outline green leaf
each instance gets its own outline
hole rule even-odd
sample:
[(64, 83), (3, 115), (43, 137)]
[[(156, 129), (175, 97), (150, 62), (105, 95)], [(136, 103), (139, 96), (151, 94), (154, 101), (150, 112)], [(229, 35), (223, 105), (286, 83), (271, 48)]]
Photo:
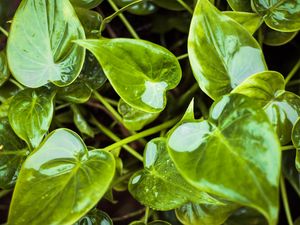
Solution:
[(97, 7), (99, 4), (103, 2), (103, 0), (70, 0), (71, 3), (76, 6), (79, 7), (90, 9)]
[(83, 116), (78, 106), (77, 106), (73, 104), (72, 103), (71, 108), (73, 112), (73, 117), (74, 123), (80, 132), (89, 136), (90, 137), (94, 137), (95, 134), (93, 130), (87, 122)]
[(9, 78), (10, 74), (7, 61), (6, 55), (4, 51), (0, 51), (0, 86), (2, 86), (5, 81)]
[(100, 27), (102, 21), (102, 17), (98, 12), (91, 10), (79, 7), (75, 7), (75, 10), (80, 21), (84, 29), (86, 37), (89, 38), (97, 38), (97, 34), (93, 31), (98, 31)]
[(68, 102), (77, 103), (82, 103), (87, 102), (90, 98), (93, 91), (99, 89), (105, 83), (107, 79), (101, 67), (95, 57), (89, 52), (86, 55), (85, 63), (82, 70), (78, 78), (70, 85), (66, 87), (59, 88), (57, 94), (58, 98), (64, 100)]
[(278, 46), (286, 44), (292, 40), (296, 36), (298, 32), (282, 32), (274, 30), (266, 26), (264, 28), (263, 38), (264, 36), (263, 42), (264, 40), (264, 44), (271, 46)]
[(115, 163), (114, 158), (110, 153), (100, 150), (88, 151), (85, 145), (79, 136), (70, 130), (64, 129), (58, 129), (49, 134), (45, 140), (26, 160), (22, 166), (13, 196), (9, 212), (8, 225), (31, 224), (31, 225), (50, 224), (70, 224), (74, 223), (88, 212), (100, 199), (104, 195), (110, 184), (113, 178), (115, 169)]
[(241, 12), (229, 11), (225, 11), (222, 13), (231, 18), (240, 24), (252, 35), (253, 35), (260, 26), (262, 22), (263, 22), (261, 17), (257, 14), (255, 13)]
[(27, 146), (23, 141), (19, 139), (13, 131), (8, 121), (8, 118), (0, 118), (0, 189), (7, 189), (12, 188), (16, 181), (21, 164), (26, 154), (21, 154), (23, 149)]
[(242, 208), (238, 210), (223, 224), (226, 225), (267, 225), (268, 223), (264, 217), (256, 211), (250, 208)]
[[(138, 15), (148, 15), (153, 13), (157, 11), (157, 7), (152, 2), (146, 1), (138, 4), (136, 4), (128, 8), (127, 11), (133, 14)], [(137, 0), (112, 0), (120, 7), (124, 7), (131, 3), (135, 2)]]
[(73, 225), (113, 225), (113, 223), (110, 217), (104, 212), (95, 208), (88, 213), (78, 221)]
[(20, 5), (13, 19), (10, 34), (8, 39), (7, 52), (8, 62), (12, 73), (17, 80), (22, 84), (28, 87), (35, 88), (39, 87), (51, 82), (58, 86), (66, 86), (73, 82), (79, 74), (83, 64), (85, 53), (84, 49), (72, 42), (73, 40), (85, 38), (84, 31), (71, 4), (67, 1), (57, 0), (23, 0)]
[(201, 191), (216, 195), (234, 202), (257, 209), (260, 212), (266, 217), (271, 225), (275, 225), (277, 220), (278, 212), (278, 187), (280, 171), (281, 150), (279, 141), (266, 115), (256, 102), (245, 96), (238, 94), (232, 94), (225, 96), (218, 101), (214, 103), (210, 110), (209, 119), (205, 120), (183, 121), (176, 126), (170, 133), (167, 141), (169, 153), (177, 168), (186, 180)]
[(219, 201), (213, 198), (204, 192), (199, 191), (187, 183), (177, 171), (167, 152), (165, 138), (156, 138), (147, 143), (144, 153), (144, 169), (137, 172), (130, 179), (128, 188), (133, 197), (139, 201), (139, 202), (156, 210), (164, 211), (174, 209), (190, 201), (209, 204), (215, 203), (219, 203)]
[(4, 102), (9, 98), (17, 94), (20, 90), (16, 85), (10, 82), (5, 82), (0, 88), (0, 102)]
[(255, 11), (261, 15), (264, 19), (265, 23), (272, 29), (284, 32), (289, 32), (298, 31), (300, 28), (300, 0), (271, 0), (273, 1), (267, 0), (252, 0), (252, 5)]
[(295, 145), (296, 151), (296, 158), (295, 162), (296, 168), (300, 174), (300, 119), (298, 119), (295, 124), (292, 131), (292, 140), (294, 147)]
[[(149, 225), (171, 225), (171, 224), (165, 221), (159, 220), (155, 220), (157, 221), (154, 221), (146, 224)], [(144, 222), (140, 221), (135, 221), (129, 224), (130, 225), (146, 225)]]
[(227, 1), (229, 5), (234, 11), (251, 12), (252, 12), (251, 4), (251, 0), (227, 0)]
[(255, 99), (257, 103), (261, 105), (264, 109), (268, 117), (275, 129), (282, 145), (284, 145), (291, 141), (291, 131), (296, 121), (300, 115), (300, 97), (293, 93), (284, 90), (284, 79), (282, 75), (277, 72), (273, 71), (267, 71), (262, 73), (254, 74), (248, 78), (235, 89), (232, 91), (235, 93), (239, 93)]
[(194, 75), (202, 90), (213, 99), (215, 99), (228, 93), (248, 77), (255, 73), (267, 70), (263, 54), (259, 45), (246, 29), (232, 19), (222, 13), (217, 9), (207, 0), (200, 0), (197, 5), (192, 19), (188, 41), (188, 49), (190, 62)]
[(42, 87), (38, 89), (26, 89), (18, 93), (12, 100), (10, 106), (8, 115), (10, 124), (17, 135), (22, 139), (30, 146), (34, 148), (38, 146), (47, 132), (50, 126), (52, 119), (54, 111), (54, 105), (53, 101), (55, 94), (50, 90), (46, 87)]
[(219, 225), (223, 224), (226, 220), (232, 213), (234, 211), (239, 207), (237, 204), (231, 203), (228, 202), (223, 205), (203, 204), (199, 204), (189, 203), (177, 209), (176, 210), (176, 215), (179, 220), (185, 225), (193, 225), (197, 224), (206, 225)]
[(181, 68), (175, 56), (165, 48), (147, 41), (121, 38), (114, 38), (116, 39), (84, 40), (75, 41), (80, 45), (88, 49), (96, 56), (112, 86), (124, 101), (130, 105), (143, 111), (155, 113), (162, 111), (166, 105), (166, 91), (175, 88), (178, 84), (181, 78)]
[(151, 113), (142, 111), (133, 107), (132, 107), (125, 102), (121, 99), (120, 100), (118, 106), (118, 110), (121, 115), (123, 119), (123, 123), (124, 125), (127, 129), (136, 131), (141, 129), (148, 124), (154, 121), (159, 115), (159, 113)]

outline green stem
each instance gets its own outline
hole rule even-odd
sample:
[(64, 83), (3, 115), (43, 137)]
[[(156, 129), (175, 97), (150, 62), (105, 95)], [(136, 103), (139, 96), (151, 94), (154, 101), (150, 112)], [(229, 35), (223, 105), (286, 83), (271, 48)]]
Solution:
[(111, 219), (115, 222), (129, 219), (130, 218), (135, 217), (145, 212), (145, 208), (139, 210), (138, 211), (132, 212), (120, 217), (113, 218)]
[(19, 83), (15, 80), (11, 78), (8, 80), (19, 88), (19, 89), (24, 90), (25, 88)]
[(62, 104), (56, 107), (55, 110), (57, 111), (70, 106), (70, 103), (64, 103), (66, 104)]
[(293, 68), (287, 76), (285, 80), (285, 85), (287, 84), (296, 73), (300, 67), (300, 58), (296, 64), (295, 64)]
[(28, 153), (28, 149), (22, 149), (24, 150), (9, 151), (0, 151), (0, 156), (7, 155), (14, 155), (27, 156), (29, 152)]
[(128, 4), (122, 8), (116, 11), (116, 12), (109, 16), (104, 19), (103, 20), (100, 26), (100, 29), (99, 30), (101, 35), (101, 32), (105, 29), (105, 25), (109, 23), (117, 16), (131, 7), (135, 5), (143, 2), (145, 0), (138, 0), (133, 2), (132, 2), (129, 4)]
[(192, 87), (183, 94), (178, 101), (178, 106), (180, 107), (186, 103), (187, 103), (188, 100), (189, 102), (195, 93), (196, 92), (199, 90), (199, 86), (198, 83), (195, 83)]
[[(92, 117), (92, 123), (96, 126), (106, 135), (114, 141), (116, 141), (118, 143), (122, 140), (118, 137), (108, 129), (104, 126), (94, 117)], [(125, 144), (121, 146), (118, 147), (122, 147), (128, 152), (139, 160), (143, 162), (143, 156), (142, 156), (135, 150), (129, 146)], [(106, 149), (107, 148), (103, 149), (106, 150)], [(112, 148), (111, 150), (113, 150)]]
[(188, 6), (183, 0), (177, 0), (177, 2), (183, 6), (187, 11), (193, 15), (193, 9)]
[(95, 98), (101, 102), (114, 117), (118, 122), (122, 124), (122, 118), (118, 112), (109, 104), (107, 100), (96, 91), (92, 92), (94, 93)]
[(300, 80), (294, 80), (290, 81), (288, 84), (287, 82), (287, 86), (291, 86), (298, 85), (300, 84)]
[(285, 182), (282, 174), (281, 176), (280, 183), (281, 195), (284, 207), (287, 220), (289, 225), (293, 225), (293, 222), (289, 206), (287, 194), (285, 184)]
[[(122, 13), (119, 13), (118, 15), (132, 36), (136, 39), (140, 39), (138, 35), (133, 28), (129, 22), (126, 18)], [(117, 12), (119, 11), (119, 9), (116, 4), (115, 4), (113, 0), (108, 0), (109, 3), (113, 9)]]
[(0, 199), (10, 193), (12, 190), (1, 190), (0, 193)]
[(9, 34), (1, 25), (0, 27), (0, 30), (7, 38)]
[(181, 55), (177, 57), (177, 60), (181, 60), (187, 58), (188, 58), (188, 53)]
[(281, 146), (281, 150), (283, 151), (296, 149), (295, 148), (295, 146), (291, 145), (286, 145), (288, 146)]
[(258, 33), (258, 41), (261, 47), (263, 47), (264, 36), (263, 29), (261, 28), (259, 28)]
[(117, 142), (103, 149), (107, 151), (112, 151), (112, 150), (122, 146), (140, 139), (154, 134), (160, 132), (160, 131), (165, 129), (171, 127), (177, 123), (181, 117), (175, 117), (177, 118), (168, 121), (162, 124), (152, 128), (146, 130), (128, 137)]
[(110, 104), (116, 107), (118, 107), (118, 103), (119, 105), (118, 101), (112, 100), (114, 99), (105, 98), (106, 101)]
[(146, 225), (148, 222), (149, 214), (150, 208), (148, 207), (147, 206), (145, 212), (145, 216), (144, 221)]

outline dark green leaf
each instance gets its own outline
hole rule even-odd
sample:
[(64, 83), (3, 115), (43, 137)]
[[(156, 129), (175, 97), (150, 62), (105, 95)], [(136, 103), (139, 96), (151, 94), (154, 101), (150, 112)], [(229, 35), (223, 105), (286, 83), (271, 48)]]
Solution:
[(278, 139), (265, 113), (260, 109), (259, 105), (246, 96), (235, 94), (225, 96), (215, 103), (211, 108), (208, 120), (193, 120), (183, 121), (176, 126), (169, 135), (168, 140), (168, 147), (170, 155), (179, 171), (185, 179), (200, 190), (216, 195), (240, 204), (255, 208), (263, 214), (268, 220), (271, 225), (275, 225), (277, 220), (278, 212), (278, 186), (279, 180), (281, 151)]
[(291, 32), (300, 30), (300, 0), (271, 0), (273, 1), (267, 0), (252, 0), (252, 5), (255, 11), (259, 13), (263, 17), (266, 24), (271, 28), (275, 30), (286, 32)]
[(54, 111), (54, 105), (53, 100), (55, 95), (52, 91), (45, 87), (42, 87), (38, 89), (26, 89), (18, 93), (12, 100), (10, 105), (8, 117), (11, 125), (16, 134), (22, 139), (30, 146), (34, 148), (38, 146), (47, 132), (50, 126), (52, 119)]
[(89, 50), (94, 54), (100, 63), (108, 79), (115, 90), (126, 103), (141, 110), (154, 113), (162, 111), (166, 105), (166, 91), (175, 88), (178, 84), (181, 78), (181, 68), (175, 56), (166, 49), (158, 45), (146, 41), (121, 38), (117, 38), (115, 39), (85, 40), (75, 41), (80, 45), (87, 48)]
[(13, 131), (10, 125), (9, 126), (8, 118), (0, 118), (0, 188), (5, 189), (11, 188), (15, 184), (20, 166), (26, 154), (24, 153), (26, 145), (23, 141), (19, 139)]
[(20, 5), (14, 17), (8, 41), (7, 52), (8, 62), (12, 73), (17, 80), (24, 85), (33, 88), (37, 88), (51, 82), (58, 86), (66, 86), (73, 82), (79, 74), (83, 64), (85, 53), (84, 49), (72, 42), (73, 40), (85, 38), (84, 31), (76, 15), (75, 11), (69, 1), (55, 0), (23, 0)]
[(29, 224), (33, 225), (50, 224), (70, 224), (74, 223), (87, 213), (100, 199), (104, 195), (110, 184), (113, 178), (115, 169), (115, 162), (114, 158), (110, 153), (100, 150), (93, 150), (88, 152), (85, 145), (79, 136), (70, 130), (64, 129), (58, 129), (49, 134), (46, 139), (26, 160), (22, 166), (13, 196), (8, 219), (8, 225)]
[(190, 201), (201, 203), (219, 203), (219, 201), (213, 198), (204, 192), (199, 191), (187, 183), (177, 171), (167, 152), (165, 138), (156, 138), (149, 142), (146, 146), (144, 154), (144, 169), (134, 174), (130, 179), (128, 188), (133, 197), (143, 204), (157, 210), (164, 211), (174, 209)]
[(296, 168), (300, 174), (300, 119), (298, 119), (295, 124), (293, 128), (292, 135), (292, 141), (296, 149), (296, 161), (295, 159)]
[(90, 9), (94, 8), (99, 5), (99, 4), (103, 2), (103, 0), (70, 0), (71, 3), (76, 6), (79, 7)]
[[(166, 9), (173, 10), (185, 10), (185, 9), (181, 4), (177, 2), (177, 0), (176, 1), (172, 0), (153, 0), (154, 3), (159, 6)], [(188, 5), (192, 5), (194, 1), (195, 0), (183, 0), (183, 2), (184, 2)]]
[(298, 32), (282, 32), (274, 30), (266, 26), (264, 28), (264, 40), (263, 38), (264, 44), (271, 46), (278, 46), (283, 45), (291, 41), (296, 36)]
[(284, 145), (291, 141), (291, 131), (296, 121), (300, 115), (300, 97), (293, 93), (284, 90), (284, 79), (282, 75), (276, 72), (272, 71), (264, 72), (252, 75), (243, 82), (235, 89), (232, 91), (235, 93), (239, 93), (255, 99), (257, 103), (261, 105), (269, 118), (277, 133), (282, 145)]
[(95, 134), (93, 130), (87, 122), (83, 116), (78, 106), (77, 106), (73, 104), (72, 103), (71, 108), (73, 112), (73, 117), (74, 123), (80, 132), (89, 136), (90, 137), (94, 137)]
[(224, 205), (202, 204), (201, 205), (192, 203), (189, 203), (177, 209), (176, 210), (176, 215), (179, 220), (185, 225), (193, 225), (197, 224), (206, 225), (219, 225), (223, 224), (226, 220), (232, 213), (234, 211), (238, 208), (238, 205), (233, 203), (224, 203)]
[(234, 11), (251, 12), (252, 12), (251, 4), (251, 0), (227, 0), (227, 1), (230, 6)]
[(74, 224), (75, 225), (113, 225), (113, 223), (111, 219), (106, 213), (102, 211), (97, 209), (93, 209), (87, 214)]
[(242, 208), (238, 210), (223, 224), (226, 225), (268, 225), (268, 223), (264, 217), (256, 211), (252, 209), (248, 208)]
[(141, 129), (146, 125), (154, 121), (159, 115), (159, 113), (151, 113), (142, 111), (133, 107), (132, 107), (125, 102), (121, 99), (120, 100), (118, 106), (118, 110), (121, 115), (122, 115), (123, 119), (123, 123), (127, 129), (131, 130), (135, 130), (136, 131)]
[(267, 69), (263, 55), (259, 45), (253, 37), (242, 26), (232, 19), (222, 13), (217, 9), (207, 0), (200, 0), (197, 4), (192, 21), (188, 41), (188, 48), (189, 56), (194, 75), (202, 90), (212, 98), (215, 99), (229, 92), (252, 74), (263, 71)]
[[(136, 15), (148, 15), (153, 13), (157, 11), (157, 7), (152, 2), (147, 1), (136, 4), (126, 10), (129, 12)], [(137, 0), (114, 0), (114, 1), (119, 7), (123, 7), (126, 6), (131, 3), (135, 2)]]
[[(157, 220), (158, 221), (154, 221), (152, 222), (146, 224), (148, 225), (171, 225), (171, 224), (165, 221)], [(135, 221), (131, 223), (129, 224), (131, 225), (146, 225), (144, 222), (140, 221)]]

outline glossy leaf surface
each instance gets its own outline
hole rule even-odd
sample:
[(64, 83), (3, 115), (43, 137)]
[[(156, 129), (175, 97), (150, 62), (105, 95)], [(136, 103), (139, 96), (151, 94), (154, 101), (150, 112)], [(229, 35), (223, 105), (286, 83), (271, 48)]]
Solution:
[(226, 225), (268, 225), (268, 223), (264, 217), (256, 211), (252, 209), (248, 208), (241, 208), (231, 215), (231, 217), (223, 224)]
[(251, 0), (227, 0), (227, 1), (231, 8), (235, 11), (250, 12), (252, 11), (251, 4)]
[(197, 4), (192, 20), (188, 40), (188, 49), (190, 62), (194, 75), (202, 90), (213, 99), (215, 99), (229, 92), (252, 74), (263, 71), (267, 69), (263, 55), (259, 45), (253, 37), (242, 26), (232, 19), (222, 13), (217, 9), (207, 0), (200, 0)]
[(78, 78), (70, 85), (66, 87), (59, 88), (58, 93), (58, 98), (62, 99), (68, 102), (77, 103), (82, 103), (87, 102), (90, 98), (93, 91), (98, 89), (105, 83), (107, 79), (101, 67), (95, 57), (89, 52), (86, 55), (85, 62), (82, 70)]
[(295, 162), (296, 168), (300, 174), (300, 120), (298, 119), (293, 128), (292, 135), (292, 141), (296, 149), (296, 158)]
[(146, 125), (150, 123), (156, 119), (159, 115), (159, 113), (151, 113), (142, 111), (133, 107), (132, 107), (125, 102), (121, 99), (120, 100), (118, 106), (118, 110), (120, 114), (121, 114), (123, 119), (123, 123), (127, 129), (131, 130), (135, 130), (136, 131), (141, 129)]
[[(158, 221), (154, 221), (152, 222), (146, 224), (148, 225), (171, 225), (171, 224), (165, 221), (157, 220)], [(131, 223), (129, 224), (131, 225), (146, 225), (144, 222), (140, 221), (135, 221)]]
[(285, 32), (289, 32), (296, 31), (300, 29), (300, 1), (298, 0), (252, 0), (252, 4), (254, 9), (263, 17), (266, 24), (272, 29)]
[(25, 161), (21, 169), (11, 204), (8, 221), (8, 225), (30, 224), (34, 225), (47, 224), (70, 224), (74, 223), (88, 212), (100, 199), (105, 193), (113, 179), (115, 167), (115, 162), (113, 157), (110, 153), (100, 150), (87, 151), (86, 146), (78, 135), (71, 131), (66, 129), (58, 129), (49, 134), (46, 139)]
[(214, 203), (219, 202), (207, 194), (199, 191), (187, 183), (177, 171), (167, 152), (166, 145), (166, 140), (163, 138), (156, 138), (146, 144), (144, 155), (144, 169), (134, 174), (130, 179), (128, 188), (133, 197), (143, 204), (156, 210), (160, 210), (162, 211), (174, 209), (190, 201), (206, 203)]
[(193, 225), (197, 224), (206, 225), (219, 225), (223, 224), (226, 220), (238, 207), (239, 206), (233, 203), (224, 203), (224, 205), (210, 205), (189, 203), (185, 205), (184, 205), (176, 210), (176, 215), (179, 220), (185, 225)]
[(231, 18), (240, 24), (246, 29), (247, 29), (249, 33), (253, 35), (260, 26), (262, 22), (262, 21), (261, 17), (255, 13), (241, 12), (229, 11), (225, 11), (222, 13)]
[(166, 49), (158, 45), (146, 41), (121, 38), (116, 39), (84, 40), (75, 41), (75, 42), (91, 51), (96, 57), (100, 63), (108, 79), (115, 90), (126, 103), (141, 110), (148, 112), (160, 112), (166, 107), (166, 91), (175, 88), (178, 84), (181, 78), (181, 68), (175, 56)]
[(70, 0), (71, 3), (76, 6), (85, 8), (90, 9), (94, 8), (100, 4), (100, 3), (104, 1), (102, 0)]
[(264, 31), (264, 44), (271, 46), (280, 46), (285, 44), (291, 41), (296, 36), (298, 32), (282, 32), (274, 30), (265, 26)]
[(0, 86), (2, 86), (4, 82), (8, 79), (10, 74), (7, 61), (6, 55), (4, 51), (1, 51), (0, 54)]
[(85, 118), (81, 112), (78, 106), (73, 104), (72, 103), (71, 108), (73, 112), (73, 119), (74, 123), (80, 132), (89, 136), (90, 137), (94, 137), (95, 134), (93, 130), (85, 119)]
[(249, 98), (245, 96), (237, 94), (234, 94), (225, 96), (215, 103), (211, 108), (208, 120), (185, 120), (180, 123), (173, 129), (168, 138), (168, 147), (170, 155), (179, 171), (184, 177), (188, 181), (200, 190), (223, 197), (234, 202), (244, 205), (252, 207), (260, 211), (268, 220), (271, 225), (276, 224), (278, 209), (278, 186), (280, 170), (281, 151), (279, 142), (267, 117), (257, 104)]
[(262, 106), (268, 117), (275, 129), (277, 133), (282, 145), (287, 144), (291, 139), (291, 131), (296, 121), (300, 115), (300, 97), (293, 93), (284, 90), (284, 79), (282, 75), (276, 72), (272, 71), (268, 71), (256, 74), (255, 74), (248, 78), (236, 88), (233, 92), (243, 94), (256, 100), (256, 102)]
[(53, 104), (54, 93), (46, 87), (44, 87), (37, 89), (26, 89), (18, 93), (12, 100), (10, 105), (8, 117), (11, 125), (16, 134), (22, 139), (30, 146), (34, 148), (38, 146), (42, 140), (43, 136), (45, 135), (49, 128), (51, 123), (54, 111), (54, 102)]
[[(133, 14), (138, 15), (148, 15), (153, 13), (158, 10), (157, 9), (156, 4), (155, 6), (152, 2), (147, 1), (136, 4), (129, 8), (128, 9), (127, 11)], [(135, 2), (135, 0), (114, 0), (114, 1), (119, 7), (123, 7), (131, 3)]]
[(21, 154), (20, 150), (25, 150), (26, 145), (23, 141), (18, 138), (12, 129), (8, 121), (8, 118), (0, 118), (0, 189), (7, 189), (12, 188), (15, 183), (17, 178), (18, 172), (25, 155)]
[(85, 53), (84, 49), (72, 42), (73, 40), (85, 38), (84, 31), (71, 4), (67, 1), (57, 0), (24, 0), (21, 3), (14, 17), (8, 41), (7, 52), (8, 62), (12, 73), (17, 80), (22, 84), (28, 87), (35, 88), (39, 87), (51, 82), (58, 86), (66, 86), (73, 82), (79, 74), (84, 60)]
[(113, 223), (110, 217), (104, 212), (95, 208), (95, 209), (92, 210), (78, 221), (73, 225), (113, 225)]

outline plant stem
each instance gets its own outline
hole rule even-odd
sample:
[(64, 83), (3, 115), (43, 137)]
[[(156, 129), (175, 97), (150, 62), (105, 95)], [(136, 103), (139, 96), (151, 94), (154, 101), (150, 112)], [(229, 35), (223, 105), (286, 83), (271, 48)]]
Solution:
[(177, 117), (164, 123), (155, 127), (154, 127), (133, 135), (121, 140), (111, 145), (104, 148), (104, 150), (109, 151), (135, 141), (148, 136), (152, 135), (165, 129), (171, 127), (177, 123), (181, 117)]
[(67, 107), (70, 106), (70, 103), (64, 103), (66, 104), (62, 104), (56, 107), (55, 110), (57, 111)]
[(112, 100), (114, 99), (105, 98), (106, 101), (110, 104), (116, 107), (118, 106), (118, 101)]
[(145, 216), (144, 221), (146, 225), (148, 223), (149, 213), (150, 208), (148, 207), (146, 207)]
[(188, 53), (186, 53), (177, 57), (177, 60), (181, 60), (187, 58), (188, 58)]
[(130, 213), (120, 217), (113, 218), (111, 219), (115, 222), (129, 219), (130, 218), (137, 216), (145, 212), (145, 208), (144, 208), (142, 209), (141, 209), (137, 211)]
[(21, 149), (23, 150), (9, 151), (0, 151), (0, 156), (11, 155), (27, 156), (29, 152), (28, 153), (28, 149)]
[[(132, 36), (136, 39), (140, 39), (138, 35), (133, 28), (129, 22), (126, 18), (122, 13), (122, 12), (118, 14), (118, 15)], [(108, 0), (109, 3), (113, 9), (117, 12), (119, 11), (119, 9), (116, 4), (115, 4), (113, 0)]]
[(193, 9), (188, 6), (183, 0), (177, 0), (178, 3), (182, 5), (185, 9), (193, 15)]
[(24, 87), (19, 83), (15, 80), (11, 78), (8, 80), (19, 88), (19, 89), (24, 90)]
[(288, 146), (281, 146), (281, 150), (283, 151), (296, 149), (295, 148), (295, 146), (291, 145), (286, 145)]
[(92, 92), (94, 93), (95, 98), (101, 102), (114, 117), (118, 122), (122, 124), (122, 118), (118, 112), (109, 104), (107, 100), (96, 91)]
[(189, 102), (195, 93), (196, 92), (200, 89), (198, 83), (196, 83), (182, 95), (178, 101), (178, 107), (180, 107), (186, 103), (187, 103), (188, 100)]
[(0, 30), (7, 38), (9, 34), (1, 25), (0, 27)]
[[(104, 126), (94, 117), (92, 117), (92, 123), (96, 126), (106, 135), (113, 140), (117, 142), (117, 143), (121, 141), (122, 140), (118, 137), (108, 129)], [(143, 162), (143, 156), (142, 156), (134, 149), (127, 145), (119, 146), (119, 147), (123, 147), (128, 152), (139, 160)], [(112, 148), (111, 150), (113, 150)], [(106, 151), (106, 148), (105, 149)]]
[(10, 193), (12, 190), (1, 190), (0, 193), (0, 199)]
[(283, 202), (284, 207), (287, 220), (289, 225), (293, 225), (293, 222), (289, 206), (288, 199), (286, 191), (285, 182), (282, 174), (281, 176), (280, 183), (281, 195)]
[(293, 68), (287, 76), (285, 80), (285, 85), (287, 84), (296, 73), (300, 67), (300, 58), (296, 64), (295, 64)]

